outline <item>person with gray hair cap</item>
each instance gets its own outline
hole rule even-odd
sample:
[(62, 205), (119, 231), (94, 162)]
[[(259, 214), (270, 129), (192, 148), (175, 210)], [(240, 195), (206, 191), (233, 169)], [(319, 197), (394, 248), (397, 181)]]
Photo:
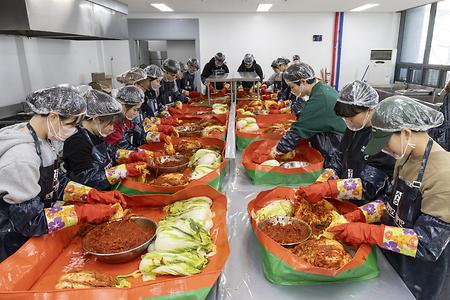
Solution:
[(184, 96), (178, 88), (176, 83), (177, 75), (180, 70), (180, 66), (178, 62), (172, 59), (167, 59), (163, 61), (162, 68), (164, 72), (164, 76), (161, 83), (161, 87), (159, 89), (159, 94), (158, 101), (160, 105), (167, 106), (174, 106), (176, 102), (186, 103), (189, 101), (189, 97)]
[(272, 61), (271, 66), (272, 69), (274, 73), (269, 77), (267, 81), (263, 83), (267, 85), (268, 89), (274, 92), (278, 92), (281, 88), (282, 82), (282, 72), (279, 67), (277, 60), (276, 59)]
[(334, 113), (334, 108), (338, 95), (334, 89), (315, 78), (314, 70), (308, 65), (302, 62), (302, 63), (290, 65), (283, 76), (285, 81), (291, 89), (292, 94), (299, 98), (309, 97), (303, 109), (297, 116), (297, 120), (281, 139), (277, 146), (273, 150), (272, 154), (275, 158), (281, 155), (295, 150), (301, 141), (305, 139), (309, 139), (312, 146), (320, 152), (325, 160), (325, 166), (329, 163), (333, 154), (338, 147), (341, 139), (346, 127), (344, 121)]
[(199, 69), (199, 64), (197, 59), (195, 58), (191, 58), (187, 61), (186, 66), (187, 64), (187, 70), (183, 73), (183, 77), (181, 80), (181, 88), (183, 92), (186, 96), (192, 97), (196, 97), (200, 96), (200, 94), (197, 90), (196, 84), (195, 83), (195, 79), (196, 73)]
[(159, 95), (159, 90), (161, 86), (161, 82), (164, 76), (164, 72), (159, 66), (155, 65), (150, 65), (143, 70), (147, 73), (147, 77), (150, 81), (150, 87), (145, 93), (145, 99), (141, 109), (144, 118), (157, 117), (164, 111), (164, 107), (159, 103), (158, 103), (157, 99)]
[(87, 105), (87, 119), (83, 120), (82, 125), (78, 127), (78, 132), (65, 141), (64, 145), (63, 154), (64, 167), (67, 172), (67, 177), (78, 183), (100, 190), (109, 190), (122, 179), (128, 176), (139, 176), (143, 170), (142, 164), (132, 164), (120, 165), (113, 167), (113, 162), (107, 150), (107, 145), (104, 139), (114, 131), (114, 125), (118, 123), (122, 118), (122, 104), (107, 94), (94, 90), (88, 90), (84, 95)]
[(150, 81), (146, 73), (143, 69), (135, 67), (134, 67), (129, 70), (121, 74), (116, 78), (118, 82), (122, 83), (124, 85), (135, 85), (141, 89), (145, 93), (150, 87)]
[(368, 156), (363, 153), (372, 135), (371, 119), (379, 99), (378, 93), (369, 85), (360, 81), (355, 81), (343, 87), (333, 109), (338, 116), (343, 118), (348, 127), (337, 149), (333, 153), (328, 164), (324, 165), (325, 169), (321, 176), (317, 179), (315, 184), (302, 188), (302, 194), (309, 199), (313, 198), (320, 199), (339, 196), (339, 189), (347, 179), (353, 179), (352, 184), (360, 187), (363, 191), (354, 194), (350, 197), (341, 194), (346, 199), (360, 206), (376, 199), (384, 199), (390, 190), (395, 160), (387, 154), (381, 152)]
[[(327, 230), (337, 233), (336, 238), (351, 244), (369, 243), (380, 246), (388, 260), (417, 299), (450, 299), (450, 185), (448, 184), (450, 176), (450, 154), (430, 138), (427, 131), (441, 125), (444, 119), (442, 113), (413, 99), (402, 96), (392, 96), (381, 101), (372, 116), (373, 135), (364, 152), (368, 155), (373, 155), (382, 151), (392, 156), (397, 160), (394, 173), (393, 189), (386, 201), (376, 200), (361, 207), (345, 216), (351, 223), (336, 226)], [(369, 224), (381, 222), (381, 225)]]
[(284, 57), (280, 57), (276, 59), (276, 64), (278, 65), (278, 69), (280, 70), (282, 78), (281, 79), (281, 90), (279, 91), (277, 96), (278, 100), (292, 100), (296, 97), (291, 94), (291, 90), (286, 81), (284, 78), (284, 74), (287, 69), (290, 62), (290, 60)]
[[(206, 63), (201, 74), (201, 79), (202, 83), (206, 85), (206, 79), (212, 75), (217, 76), (223, 75), (227, 73), (229, 73), (229, 69), (225, 61), (225, 56), (222, 52), (218, 52), (211, 59), (208, 63)], [(208, 86), (206, 87), (212, 89), (220, 90), (224, 88), (224, 83), (222, 82), (218, 82)]]
[(76, 133), (76, 127), (86, 112), (86, 102), (76, 89), (66, 85), (52, 87), (39, 90), (27, 96), (26, 101), (27, 108), (33, 115), (29, 122), (10, 126), (0, 129), (0, 170), (2, 177), (0, 184), (0, 262), (17, 251), (30, 237), (44, 235), (83, 222), (100, 222), (109, 218), (116, 211), (108, 205), (66, 205), (59, 207), (54, 207), (55, 202), (63, 199), (57, 198), (63, 193), (65, 186), (59, 182), (59, 171), (57, 154), (52, 144), (53, 141), (63, 141)]
[(108, 146), (108, 150), (111, 157), (115, 159), (117, 150), (121, 149), (128, 150), (137, 150), (137, 147), (142, 145), (144, 141), (140, 130), (136, 130), (136, 126), (133, 121), (139, 114), (141, 106), (144, 101), (145, 95), (142, 90), (134, 86), (131, 85), (120, 88), (115, 98), (121, 103), (123, 116), (121, 122), (115, 123), (113, 132), (104, 139)]
[[(258, 75), (260, 79), (259, 81), (262, 82), (264, 77), (263, 72), (261, 67), (256, 61), (254, 58), (253, 54), (249, 53), (245, 54), (241, 64), (238, 68), (237, 72), (254, 72)], [(249, 89), (253, 86), (253, 82), (242, 82), (242, 84), (243, 88), (248, 90)]]

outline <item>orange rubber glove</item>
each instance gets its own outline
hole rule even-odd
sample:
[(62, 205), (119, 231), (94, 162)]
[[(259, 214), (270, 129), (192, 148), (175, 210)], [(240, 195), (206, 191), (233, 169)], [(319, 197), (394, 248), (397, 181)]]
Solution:
[(353, 245), (357, 245), (365, 243), (373, 245), (377, 245), (383, 248), (383, 238), (385, 229), (385, 225), (378, 225), (362, 223), (348, 223), (332, 227), (327, 229), (327, 231), (336, 233), (335, 238), (337, 240), (343, 240), (346, 244)]
[(86, 204), (82, 205), (75, 205), (75, 211), (77, 215), (79, 222), (84, 222), (96, 224), (99, 224), (106, 221), (116, 212), (117, 208), (104, 204)]
[(311, 185), (298, 188), (297, 194), (312, 204), (317, 202), (325, 198), (331, 198), (336, 199), (338, 195), (337, 184), (336, 180), (330, 180), (325, 182), (315, 183)]
[(123, 207), (127, 207), (127, 203), (123, 195), (120, 191), (116, 190), (110, 191), (99, 191), (95, 189), (92, 189), (88, 194), (86, 201), (87, 203), (94, 204), (108, 204), (121, 203), (119, 204)]
[(366, 219), (364, 215), (360, 209), (359, 208), (351, 212), (344, 215), (347, 221), (352, 222), (360, 222), (365, 223), (366, 221)]

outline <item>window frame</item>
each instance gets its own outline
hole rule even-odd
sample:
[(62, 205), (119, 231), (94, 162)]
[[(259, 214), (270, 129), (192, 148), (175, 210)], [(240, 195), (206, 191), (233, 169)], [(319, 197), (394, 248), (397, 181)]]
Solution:
[[(397, 46), (397, 55), (394, 80), (397, 81), (437, 88), (443, 88), (446, 84), (447, 73), (450, 72), (450, 65), (443, 65), (429, 64), (430, 55), (432, 42), (437, 9), (438, 1), (433, 3), (431, 3), (430, 12), (424, 55), (422, 63), (409, 63), (401, 62), (402, 49), (404, 38), (406, 15), (407, 10), (401, 11), (398, 41)], [(427, 70), (435, 70), (439, 72), (437, 85), (431, 85), (426, 82), (426, 76)], [(413, 72), (416, 70), (422, 72), (420, 82), (413, 82)], [(400, 74), (403, 69), (407, 69), (406, 78), (404, 80), (400, 78)]]

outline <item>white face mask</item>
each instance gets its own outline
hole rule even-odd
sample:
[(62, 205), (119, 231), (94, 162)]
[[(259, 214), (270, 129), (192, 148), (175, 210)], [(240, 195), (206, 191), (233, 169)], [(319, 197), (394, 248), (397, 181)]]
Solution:
[(347, 122), (346, 118), (343, 118), (343, 119), (346, 124), (348, 129), (355, 132), (358, 131), (362, 130), (366, 125), (369, 118), (369, 111), (367, 111), (362, 126), (358, 127), (354, 127)]
[(59, 141), (63, 142), (64, 141), (77, 132), (77, 128), (74, 127), (70, 128), (65, 128), (65, 127), (61, 125), (61, 121), (59, 119), (58, 126), (58, 130), (55, 130), (52, 123), (48, 120), (50, 119), (48, 117), (47, 119), (48, 139), (54, 141)]
[(102, 130), (99, 123), (96, 123), (96, 128), (98, 132), (98, 133), (101, 137), (105, 137), (109, 136), (112, 132), (106, 133), (102, 132)]
[(389, 151), (389, 150), (383, 148), (382, 151), (384, 153), (391, 156), (392, 157), (397, 160), (399, 160), (403, 158), (405, 156), (408, 146), (412, 148), (416, 148), (414, 147), (417, 145), (409, 143), (410, 139), (409, 138), (406, 144), (406, 147), (403, 147), (403, 135), (401, 135), (401, 143), (402, 153), (401, 155), (398, 155)]
[(300, 98), (302, 93), (303, 93), (304, 87), (304, 86), (300, 81), (300, 84), (298, 90), (299, 90), (298, 93), (294, 93), (292, 89), (291, 88), (291, 93), (298, 98)]
[(132, 121), (136, 118), (136, 116), (134, 117), (125, 116), (127, 120)]

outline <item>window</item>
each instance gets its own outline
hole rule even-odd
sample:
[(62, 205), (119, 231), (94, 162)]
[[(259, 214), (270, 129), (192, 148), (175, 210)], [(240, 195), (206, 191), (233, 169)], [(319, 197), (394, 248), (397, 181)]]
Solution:
[(401, 62), (410, 63), (423, 63), (424, 56), (427, 36), (428, 26), (430, 15), (431, 4), (427, 4), (429, 5), (421, 6), (416, 8), (410, 9), (406, 11), (404, 30), (403, 37), (403, 42), (401, 52)]
[(395, 80), (438, 88), (443, 88), (450, 79), (450, 26), (447, 25), (450, 18), (450, 0), (446, 0), (406, 10), (402, 12), (400, 26), (398, 48), (398, 55), (395, 76)]
[(450, 65), (450, 28), (449, 24), (450, 16), (450, 0), (446, 0), (437, 3), (437, 8), (431, 48), (429, 62), (430, 64), (443, 65)]

